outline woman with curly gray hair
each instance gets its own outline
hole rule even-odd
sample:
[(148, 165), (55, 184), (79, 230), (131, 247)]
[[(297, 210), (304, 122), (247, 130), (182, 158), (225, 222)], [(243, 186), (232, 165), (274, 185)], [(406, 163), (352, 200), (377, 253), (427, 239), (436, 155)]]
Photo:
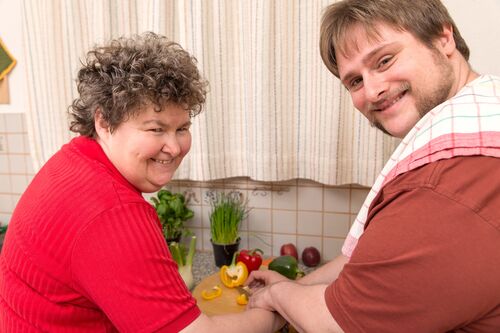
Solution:
[(179, 45), (152, 32), (130, 38), (120, 38), (90, 51), (78, 75), (77, 81), (79, 96), (70, 107), (71, 122), (70, 129), (80, 135), (61, 148), (43, 167), (35, 177), (20, 200), (11, 219), (0, 261), (0, 332), (177, 332), (182, 330), (186, 332), (232, 332), (235, 327), (241, 332), (273, 331), (283, 320), (269, 311), (255, 309), (241, 314), (209, 318), (201, 313), (179, 274), (163, 237), (156, 211), (142, 196), (142, 192), (155, 192), (169, 182), (191, 145), (190, 119), (201, 111), (207, 91), (207, 83), (196, 68), (196, 60)]

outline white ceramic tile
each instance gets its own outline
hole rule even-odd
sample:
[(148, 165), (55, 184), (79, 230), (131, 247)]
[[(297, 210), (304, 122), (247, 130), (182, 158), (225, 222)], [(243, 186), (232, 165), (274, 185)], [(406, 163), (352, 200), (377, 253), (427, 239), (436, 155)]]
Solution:
[(323, 189), (320, 187), (298, 187), (298, 209), (303, 210), (322, 211), (323, 207)]
[(352, 189), (351, 192), (351, 208), (350, 206), (351, 213), (357, 213), (361, 207), (367, 195), (368, 195), (369, 189)]
[(244, 219), (241, 223), (239, 229), (242, 231), (248, 231), (249, 222), (248, 217)]
[(30, 175), (34, 175), (35, 173), (33, 165), (33, 162), (30, 155), (28, 154), (23, 156), (25, 157), (25, 159), (26, 173)]
[(272, 215), (270, 209), (261, 209), (255, 208), (250, 211), (249, 216), (249, 230), (252, 231), (267, 232), (271, 232), (271, 219)]
[(340, 212), (349, 213), (350, 209), (350, 190), (342, 188), (324, 188), (324, 212)]
[(4, 114), (0, 114), (0, 133), (5, 133), (6, 129), (6, 116), (8, 116)]
[(273, 236), (273, 240), (272, 247), (273, 247), (272, 251), (272, 255), (275, 256), (279, 256), (280, 254), (280, 249), (282, 245), (289, 243), (296, 244), (297, 242), (297, 236), (295, 235), (288, 235), (276, 233), (274, 233)]
[(197, 227), (201, 227), (202, 225), (202, 207), (200, 206), (188, 206), (188, 208), (192, 210), (194, 214), (193, 218), (187, 221), (186, 221), (185, 225), (189, 228)]
[(13, 212), (15, 206), (13, 202), (13, 196), (9, 194), (0, 194), (0, 212), (5, 213), (9, 213)]
[(7, 174), (0, 174), (0, 193), (4, 193), (5, 194), (10, 193), (12, 192), (11, 185), (11, 176)]
[(11, 219), (12, 215), (11, 213), (0, 213), (0, 224), (4, 225), (9, 223)]
[(337, 237), (346, 237), (350, 227), (351, 220), (351, 214), (325, 213), (324, 215), (323, 234), (324, 236)]
[(259, 249), (263, 251), (264, 252), (263, 257), (268, 257), (272, 255), (272, 234), (270, 233), (260, 233), (250, 232), (249, 235), (249, 249)]
[(7, 151), (7, 138), (6, 134), (2, 133), (0, 133), (0, 153), (6, 153)]
[(19, 133), (24, 132), (24, 130), (23, 119), (22, 114), (8, 114), (6, 117), (6, 129), (5, 127), (6, 132), (11, 133)]
[(306, 236), (301, 236), (300, 234), (297, 238), (297, 249), (300, 263), (301, 262), (302, 262), (301, 256), (304, 249), (312, 246), (318, 249), (319, 253), (320, 251), (321, 258), (323, 261), (322, 246), (322, 237)]
[(182, 192), (184, 195), (187, 203), (192, 206), (197, 206), (195, 205), (201, 206), (202, 204), (201, 189), (198, 187), (185, 187), (187, 188), (183, 188)]
[(291, 233), (295, 234), (297, 231), (297, 215), (295, 211), (273, 210), (272, 214), (273, 228), (273, 232), (278, 233)]
[(10, 173), (9, 164), (9, 156), (4, 154), (0, 154), (0, 174), (5, 174)]
[(249, 207), (260, 208), (271, 208), (271, 206), (272, 192), (270, 191), (258, 189), (252, 189), (248, 191)]
[(329, 238), (325, 237), (323, 240), (323, 253), (322, 253), (324, 260), (331, 260), (341, 254), (341, 249), (344, 242), (344, 239), (334, 238)]
[(12, 193), (21, 194), (26, 190), (28, 183), (27, 177), (24, 175), (11, 175), (11, 185)]
[(211, 238), (210, 231), (209, 229), (203, 228), (202, 235), (202, 240), (203, 250), (213, 251), (213, 249), (212, 245), (210, 241)]
[(286, 187), (280, 188), (272, 192), (272, 205), (273, 209), (297, 209), (297, 187), (288, 186)]
[(7, 151), (12, 154), (13, 153), (23, 153), (25, 152), (24, 143), (24, 138), (23, 140), (24, 135), (20, 134), (7, 134)]
[(21, 174), (25, 174), (27, 169), (26, 166), (25, 159), (25, 155), (10, 155), (9, 158), (9, 162), (10, 170), (12, 173)]
[(202, 223), (202, 226), (205, 228), (210, 228), (210, 218), (211, 208), (208, 206), (201, 206), (201, 210), (200, 214)]
[(310, 212), (298, 211), (298, 234), (313, 235), (322, 236), (322, 218), (323, 212)]
[(13, 211), (21, 197), (22, 194), (14, 194), (11, 196), (12, 200), (12, 211)]

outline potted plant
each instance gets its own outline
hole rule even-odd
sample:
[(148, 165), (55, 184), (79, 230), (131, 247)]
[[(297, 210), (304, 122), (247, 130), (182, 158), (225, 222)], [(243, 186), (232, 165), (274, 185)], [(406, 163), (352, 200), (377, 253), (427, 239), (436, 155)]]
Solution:
[(194, 212), (186, 206), (185, 197), (180, 193), (173, 193), (167, 190), (163, 189), (157, 192), (156, 196), (151, 198), (160, 221), (161, 222), (163, 234), (168, 244), (174, 241), (178, 243), (182, 235), (186, 233), (187, 230), (184, 225), (184, 222), (190, 219), (194, 216)]
[(215, 263), (217, 267), (230, 264), (234, 253), (238, 250), (240, 241), (239, 232), (241, 223), (245, 219), (249, 212), (247, 200), (243, 200), (243, 196), (241, 192), (234, 191), (229, 193), (220, 192), (216, 192), (214, 197), (211, 200), (210, 224), (211, 240), (214, 251)]

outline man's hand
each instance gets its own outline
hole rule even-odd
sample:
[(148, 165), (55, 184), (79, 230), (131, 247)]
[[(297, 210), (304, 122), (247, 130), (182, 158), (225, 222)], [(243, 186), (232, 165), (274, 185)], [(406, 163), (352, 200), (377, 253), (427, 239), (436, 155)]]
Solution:
[(245, 285), (249, 286), (253, 293), (260, 289), (271, 285), (278, 282), (288, 280), (287, 278), (280, 274), (276, 272), (269, 270), (265, 270), (261, 271), (260, 270), (256, 271), (253, 271), (245, 282)]

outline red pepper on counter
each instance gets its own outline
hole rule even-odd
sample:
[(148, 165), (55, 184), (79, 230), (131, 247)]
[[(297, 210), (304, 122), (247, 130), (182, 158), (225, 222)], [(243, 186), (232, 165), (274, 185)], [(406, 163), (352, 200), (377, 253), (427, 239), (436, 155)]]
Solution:
[(259, 249), (252, 249), (250, 250), (243, 250), (239, 251), (238, 258), (237, 256), (236, 262), (243, 262), (246, 266), (249, 274), (252, 271), (257, 270), (259, 269), (262, 263), (262, 258), (261, 254), (263, 254), (263, 251)]

